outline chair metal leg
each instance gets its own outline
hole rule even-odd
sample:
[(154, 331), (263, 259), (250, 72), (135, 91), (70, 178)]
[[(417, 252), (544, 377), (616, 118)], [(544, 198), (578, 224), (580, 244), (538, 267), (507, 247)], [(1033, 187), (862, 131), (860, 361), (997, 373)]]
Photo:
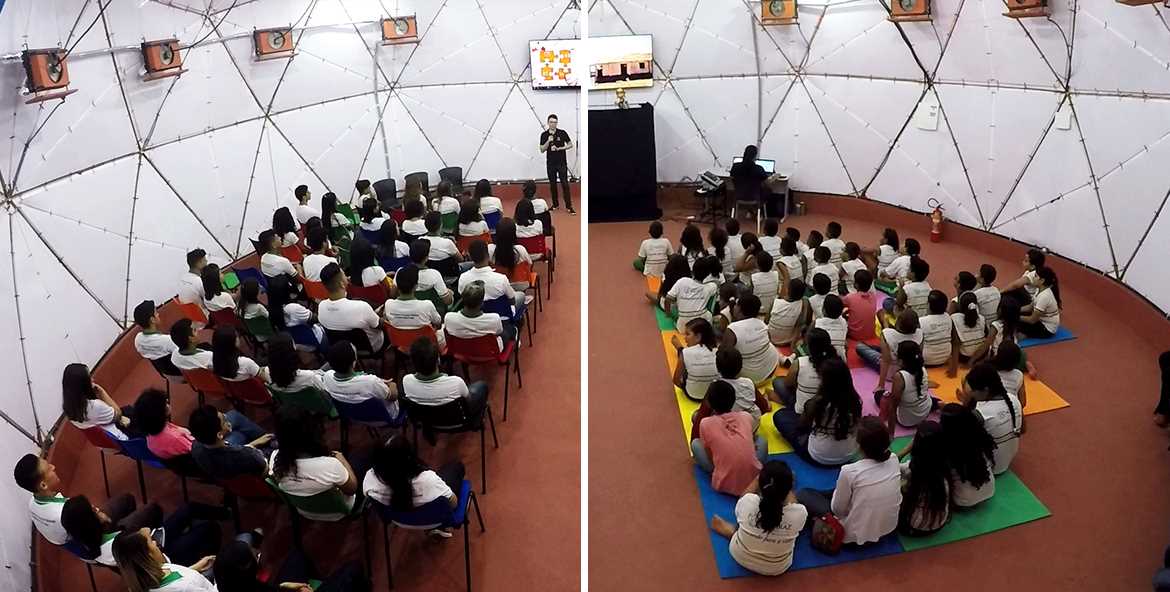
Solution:
[(383, 521), (384, 556), (387, 572), (387, 590), (393, 590), (394, 586), (393, 582), (390, 547), (389, 525)]
[(493, 438), (494, 448), (498, 449), (499, 447), (498, 440), (496, 436), (496, 431), (494, 423), (494, 419), (491, 413), (491, 408), (488, 404), (485, 408), (485, 412), (487, 415)]
[(520, 348), (516, 348), (514, 359), (514, 370), (518, 378), (518, 388), (523, 389), (522, 376), (520, 368)]
[(111, 497), (106, 464), (105, 451), (104, 449), (98, 448), (99, 454), (101, 461), (101, 465), (106, 496), (107, 500)]
[(146, 486), (143, 468), (141, 460), (135, 460), (137, 469), (137, 474), (140, 487), (140, 491), (142, 499), (142, 503), (144, 504), (148, 503), (148, 499)]
[(349, 421), (343, 416), (340, 421), (340, 430), (341, 450), (344, 455), (348, 456), (349, 452), (349, 427), (350, 429)]
[(467, 592), (472, 592), (472, 578), (470, 556), (469, 533), (468, 522), (465, 516), (463, 527), (463, 533), (465, 557), (465, 571), (467, 587)]
[[(486, 532), (485, 524), (484, 523), (476, 495), (475, 495), (473, 490), (468, 493), (470, 493), (470, 501), (475, 511), (477, 518), (479, 524), (481, 529), (481, 533)], [(467, 525), (471, 524), (468, 518)]]
[(479, 430), (481, 435), (481, 471), (482, 485), (483, 487), (482, 492), (486, 495), (487, 489), (486, 455), (486, 444), (485, 431), (481, 425)]
[[(505, 378), (505, 388), (503, 417), (503, 421), (506, 422), (507, 418), (509, 395), (510, 385), (510, 373), (507, 365), (504, 366)], [(512, 355), (515, 356), (521, 347), (516, 347)]]
[(529, 343), (531, 348), (533, 345), (533, 329), (532, 324), (529, 320), (529, 313), (526, 308), (524, 317)]
[(85, 563), (89, 580), (91, 585), (92, 592), (98, 592), (96, 581), (93, 570), (92, 565), (88, 563)]

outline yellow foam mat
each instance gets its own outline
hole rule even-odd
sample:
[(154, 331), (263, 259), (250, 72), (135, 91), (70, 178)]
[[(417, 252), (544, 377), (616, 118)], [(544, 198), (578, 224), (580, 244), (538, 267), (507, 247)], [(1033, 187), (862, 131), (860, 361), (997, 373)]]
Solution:
[[(1063, 399), (1042, 381), (1034, 380), (1025, 376), (1025, 388), (1027, 395), (1027, 403), (1024, 409), (1025, 416), (1068, 407), (1069, 403)], [(960, 388), (962, 378), (966, 375), (966, 369), (960, 368), (959, 375), (953, 378), (947, 377), (944, 368), (928, 368), (928, 378), (940, 385), (934, 391), (935, 395), (945, 402), (957, 402), (956, 390)]]
[[(768, 443), (769, 454), (780, 454), (793, 451), (792, 447), (784, 440), (780, 436), (775, 428), (771, 418), (773, 412), (781, 406), (771, 401), (771, 412), (762, 416), (759, 430), (759, 434), (764, 436)], [(683, 393), (682, 389), (676, 386), (674, 392), (683, 426), (685, 442), (689, 449), (691, 439), (692, 415), (700, 406), (699, 402), (691, 400)], [(678, 363), (677, 352), (672, 343), (672, 337), (679, 334), (675, 331), (661, 332), (669, 374), (672, 376)], [(766, 389), (770, 392), (772, 386), (768, 385)], [(781, 371), (777, 375), (784, 375)]]

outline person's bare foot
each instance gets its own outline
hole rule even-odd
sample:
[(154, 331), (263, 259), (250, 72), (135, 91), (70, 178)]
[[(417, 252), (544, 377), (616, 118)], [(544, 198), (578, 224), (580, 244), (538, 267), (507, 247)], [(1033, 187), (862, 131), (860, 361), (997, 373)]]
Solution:
[(1155, 413), (1153, 417), (1154, 419), (1154, 423), (1159, 427), (1164, 428), (1170, 425), (1170, 417), (1162, 414)]
[(1039, 376), (1038, 371), (1034, 365), (1030, 362), (1027, 362), (1026, 365), (1027, 373), (1028, 377), (1034, 380), (1039, 380)]

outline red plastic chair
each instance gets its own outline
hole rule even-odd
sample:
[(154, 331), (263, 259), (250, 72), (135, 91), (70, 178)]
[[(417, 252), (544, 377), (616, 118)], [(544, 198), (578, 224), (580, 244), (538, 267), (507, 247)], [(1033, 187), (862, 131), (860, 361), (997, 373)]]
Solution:
[(347, 289), (348, 297), (352, 299), (362, 300), (370, 304), (375, 309), (385, 304), (388, 298), (386, 286), (384, 282), (380, 282), (374, 285), (366, 287), (360, 286), (356, 283), (351, 283)]
[(221, 380), (228, 397), (239, 401), (245, 404), (249, 404), (265, 406), (273, 406), (273, 400), (271, 395), (263, 381), (257, 377), (252, 377), (242, 381), (235, 381)]
[(295, 244), (287, 247), (283, 247), (280, 249), (281, 255), (293, 263), (299, 263), (303, 261), (304, 255), (298, 244)]
[(466, 255), (471, 244), (476, 240), (480, 240), (486, 243), (490, 243), (492, 242), (490, 233), (485, 233), (478, 236), (457, 236), (456, 241), (457, 247), (461, 254)]
[(108, 479), (105, 455), (106, 450), (121, 451), (120, 445), (103, 428), (96, 426), (80, 430), (88, 441), (98, 449), (101, 461), (103, 480), (107, 498), (111, 497)]
[(200, 406), (204, 405), (206, 396), (213, 396), (219, 398), (224, 398), (228, 396), (227, 389), (224, 384), (214, 372), (208, 369), (181, 369), (184, 378), (192, 389), (196, 391), (198, 398), (198, 402)]
[(516, 340), (506, 341), (501, 352), (496, 335), (487, 335), (469, 339), (455, 337), (445, 331), (448, 351), (452, 357), (463, 365), (464, 378), (470, 382), (469, 365), (487, 365), (492, 364), (505, 367), (505, 385), (503, 421), (506, 421), (510, 386), (510, 365), (518, 376), (518, 387), (523, 388), (519, 357), (519, 351)]
[[(527, 283), (529, 286), (528, 290), (532, 290), (536, 298), (537, 308), (537, 312), (543, 312), (542, 289), (539, 274), (532, 270), (532, 264), (527, 262), (519, 261), (511, 271), (501, 267), (496, 267), (494, 270), (508, 277), (509, 281), (513, 283)], [(532, 316), (532, 332), (536, 332), (536, 320), (537, 316), (535, 312)], [(533, 347), (531, 336), (530, 334), (530, 347)]]
[(533, 258), (538, 255), (542, 258), (539, 260), (545, 263), (547, 274), (549, 278), (549, 298), (552, 299), (552, 283), (554, 282), (555, 264), (545, 236), (541, 235), (542, 236), (517, 238), (518, 244), (524, 247)]
[(320, 302), (329, 299), (329, 293), (322, 282), (317, 282), (306, 279), (303, 279), (302, 282), (307, 296), (315, 302)]
[(383, 326), (390, 342), (395, 352), (395, 370), (396, 376), (404, 374), (406, 362), (409, 361), (410, 346), (419, 338), (427, 338), (438, 344), (436, 330), (430, 325), (414, 329), (402, 329), (396, 328), (384, 321)]
[(389, 210), (389, 214), (391, 218), (394, 222), (400, 226), (406, 219), (406, 217), (404, 209), (397, 208), (393, 208)]
[(213, 326), (232, 326), (236, 328), (239, 333), (246, 333), (246, 328), (242, 321), (237, 315), (235, 311), (231, 309), (224, 309), (216, 311), (209, 312), (210, 318), (210, 324)]
[(208, 324), (208, 319), (202, 308), (197, 303), (182, 303), (176, 296), (172, 301), (183, 317), (188, 319), (197, 324), (204, 325)]
[(238, 475), (229, 479), (217, 479), (216, 482), (223, 487), (226, 493), (225, 505), (231, 508), (236, 532), (241, 532), (240, 521), (239, 500), (274, 502), (280, 502), (281, 499), (264, 478), (258, 475)]

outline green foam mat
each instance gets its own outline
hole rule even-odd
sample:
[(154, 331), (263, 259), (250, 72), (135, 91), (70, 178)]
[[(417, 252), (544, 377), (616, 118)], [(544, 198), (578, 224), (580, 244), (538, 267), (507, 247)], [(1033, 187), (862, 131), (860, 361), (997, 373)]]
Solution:
[(668, 315), (660, 307), (656, 306), (654, 308), (657, 323), (660, 331), (676, 331), (676, 325), (677, 317)]
[(970, 510), (952, 510), (950, 522), (940, 531), (931, 535), (920, 537), (899, 536), (904, 549), (908, 551), (928, 548), (971, 538), (1050, 516), (1050, 512), (1013, 472), (1009, 471), (996, 477), (996, 491), (992, 498)]

